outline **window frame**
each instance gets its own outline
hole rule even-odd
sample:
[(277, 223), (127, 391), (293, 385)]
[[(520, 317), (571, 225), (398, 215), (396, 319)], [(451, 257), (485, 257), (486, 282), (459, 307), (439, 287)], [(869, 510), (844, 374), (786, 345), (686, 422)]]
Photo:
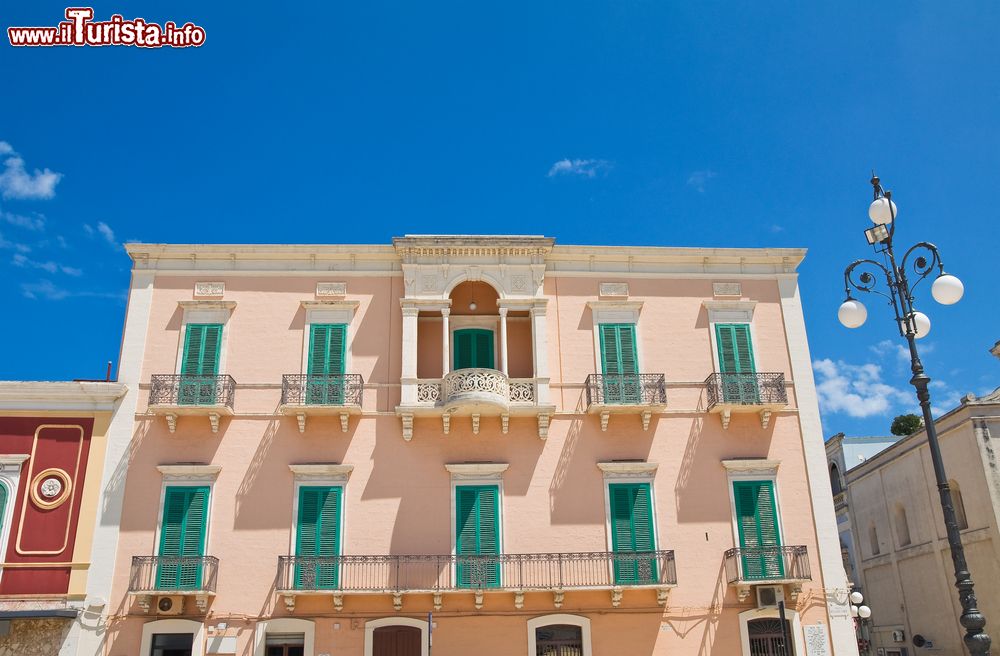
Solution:
[(584, 616), (568, 614), (551, 614), (533, 617), (527, 621), (528, 656), (537, 656), (537, 640), (536, 631), (540, 628), (553, 625), (563, 625), (578, 626), (581, 630), (582, 651), (581, 656), (593, 656), (592, 646), (591, 625), (590, 619)]
[(181, 375), (183, 366), (185, 341), (189, 324), (218, 324), (222, 326), (219, 346), (217, 375), (224, 375), (228, 373), (227, 361), (228, 345), (231, 331), (230, 320), (236, 303), (232, 301), (183, 301), (179, 304), (182, 309), (182, 320), (179, 332), (174, 371), (175, 375)]
[[(5, 561), (10, 538), (12, 534), (12, 526), (14, 515), (14, 511), (17, 501), (20, 484), (21, 472), (24, 463), (31, 457), (27, 454), (5, 454), (0, 456), (0, 483), (7, 491), (7, 501), (0, 518), (0, 562)], [(0, 567), (0, 580), (2, 580), (4, 570)]]
[(779, 537), (779, 544), (786, 546), (784, 538), (786, 534), (783, 526), (781, 493), (777, 477), (780, 460), (723, 460), (723, 465), (727, 470), (727, 485), (730, 503), (731, 527), (734, 547), (742, 548), (739, 536), (739, 524), (736, 509), (735, 490), (734, 481), (771, 481), (774, 497), (776, 526)]
[(302, 347), (300, 366), (300, 374), (307, 374), (310, 355), (309, 350), (311, 339), (312, 330), (311, 326), (315, 324), (345, 324), (343, 365), (345, 375), (353, 371), (352, 353), (355, 330), (354, 320), (360, 303), (356, 301), (302, 301), (301, 306), (305, 312), (305, 320), (303, 328)]
[(160, 556), (166, 493), (167, 487), (209, 487), (208, 501), (206, 507), (203, 555), (207, 556), (211, 554), (212, 520), (215, 498), (215, 492), (214, 488), (218, 474), (221, 469), (221, 465), (162, 465), (157, 467), (162, 476), (159, 499), (156, 528), (154, 534), (155, 556)]

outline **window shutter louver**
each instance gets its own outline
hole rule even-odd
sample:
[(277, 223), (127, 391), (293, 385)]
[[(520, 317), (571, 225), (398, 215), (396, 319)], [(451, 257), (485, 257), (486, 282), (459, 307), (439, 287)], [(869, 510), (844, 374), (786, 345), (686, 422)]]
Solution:
[(620, 358), (621, 374), (634, 374), (638, 373), (635, 331), (635, 325), (618, 325)]
[(641, 386), (637, 375), (638, 369), (635, 326), (631, 324), (600, 324), (599, 331), (604, 382), (604, 402), (611, 404), (635, 404), (641, 402)]
[[(204, 553), (209, 487), (168, 487), (165, 492), (159, 555), (168, 558), (159, 566), (157, 574), (157, 588), (182, 590), (197, 589), (201, 587), (202, 562), (200, 558)], [(192, 561), (170, 561), (169, 558), (179, 558), (192, 557)]]
[(312, 324), (310, 332), (306, 402), (310, 404), (340, 404), (344, 402), (345, 381), (342, 377), (345, 371), (346, 324)]
[(340, 544), (339, 537), (342, 491), (341, 487), (301, 487), (299, 495), (299, 507), (297, 527), (296, 555), (308, 559), (315, 558), (319, 560), (300, 562), (296, 567), (295, 576), (297, 587), (307, 589), (333, 589), (337, 588), (339, 567), (336, 560), (327, 560), (339, 555)]
[(744, 578), (748, 580), (774, 578), (781, 577), (783, 570), (783, 560), (779, 549), (768, 549), (780, 546), (773, 482), (769, 481), (735, 481), (734, 486), (738, 528), (741, 548), (746, 550), (742, 558), (743, 562)]
[(181, 370), (181, 374), (194, 375), (200, 375), (200, 370), (201, 347), (204, 336), (204, 330), (205, 326), (200, 324), (188, 324), (185, 336), (185, 340)]
[(3, 529), (3, 519), (5, 516), (5, 510), (7, 502), (8, 493), (6, 487), (0, 484), (0, 531), (4, 530)]
[(483, 556), (500, 555), (499, 534), (499, 488), (495, 486), (461, 486), (456, 488), (456, 555), (459, 556), (457, 570), (457, 584), (461, 587), (498, 587), (500, 582), (500, 570), (499, 561), (493, 559), (461, 558), (461, 556)]
[(209, 405), (215, 403), (216, 395), (216, 383), (213, 377), (218, 374), (222, 329), (222, 324), (187, 324), (181, 366), (181, 377), (178, 390), (178, 403), (182, 405)]
[[(612, 539), (612, 549), (617, 553), (646, 553), (655, 551), (654, 531), (650, 488), (649, 484), (610, 484), (609, 489), (611, 507)], [(614, 567), (616, 584), (645, 584), (655, 582), (657, 577), (654, 558), (641, 558), (633, 559), (617, 558)]]
[(463, 329), (455, 331), (453, 336), (454, 342), (454, 369), (477, 368), (495, 368), (494, 359), (494, 339), (492, 331), (481, 329)]
[(622, 373), (620, 360), (619, 359), (617, 332), (615, 324), (601, 324), (600, 329), (600, 336), (603, 373), (606, 375), (618, 375)]
[(716, 324), (717, 341), (720, 370), (721, 373), (738, 373), (739, 369), (735, 345), (735, 337), (733, 326), (728, 324)]

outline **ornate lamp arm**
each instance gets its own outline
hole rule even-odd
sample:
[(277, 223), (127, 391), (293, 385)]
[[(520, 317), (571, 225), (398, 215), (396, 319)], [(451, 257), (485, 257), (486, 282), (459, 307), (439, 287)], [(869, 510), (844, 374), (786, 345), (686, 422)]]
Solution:
[[(859, 259), (848, 266), (844, 273), (845, 287), (847, 298), (851, 299), (851, 288), (867, 293), (874, 293), (886, 298), (893, 307), (894, 313), (901, 335), (905, 335), (902, 316), (900, 310), (900, 303), (897, 299), (897, 287), (891, 271), (878, 261), (867, 259)], [(871, 266), (877, 268), (885, 277), (885, 283), (889, 293), (875, 289), (878, 283), (876, 275), (869, 271), (860, 271), (858, 277), (854, 277), (855, 269), (862, 266)]]

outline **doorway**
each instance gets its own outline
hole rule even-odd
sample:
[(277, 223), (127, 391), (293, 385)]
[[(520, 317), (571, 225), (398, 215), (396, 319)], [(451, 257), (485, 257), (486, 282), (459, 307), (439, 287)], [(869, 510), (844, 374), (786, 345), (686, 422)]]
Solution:
[(531, 656), (583, 656), (583, 639), (581, 626), (572, 625), (549, 625), (535, 629), (535, 636), (536, 654)]
[(375, 628), (373, 635), (373, 656), (421, 656), (421, 639), (422, 633), (419, 628), (410, 626), (392, 625)]
[(750, 656), (795, 656), (794, 646), (789, 644), (786, 651), (785, 644), (785, 635), (791, 636), (791, 627), (789, 621), (785, 621), (786, 634), (782, 630), (781, 620), (774, 618), (763, 618), (749, 621), (747, 626), (750, 648)]
[(265, 656), (304, 656), (304, 634), (300, 633), (267, 633), (265, 640)]
[(192, 656), (193, 642), (194, 637), (193, 634), (177, 633), (171, 633), (167, 634), (152, 634), (150, 656)]

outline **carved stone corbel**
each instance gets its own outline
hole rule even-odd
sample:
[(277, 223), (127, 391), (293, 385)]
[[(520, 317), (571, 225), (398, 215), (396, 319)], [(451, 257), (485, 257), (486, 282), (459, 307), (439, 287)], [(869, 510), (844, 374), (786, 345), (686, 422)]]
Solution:
[(650, 410), (644, 410), (641, 414), (642, 425), (644, 431), (648, 431), (651, 419), (652, 411)]
[(611, 603), (614, 608), (620, 607), (623, 596), (623, 588), (615, 586), (611, 590)]
[(746, 601), (750, 597), (751, 589), (751, 585), (737, 585), (737, 593), (738, 599), (741, 603)]
[(219, 426), (220, 420), (220, 414), (212, 412), (208, 415), (211, 425), (211, 431), (213, 434), (218, 433)]
[(553, 591), (553, 601), (555, 609), (560, 609), (563, 604), (565, 591), (560, 589)]
[(333, 601), (335, 610), (339, 612), (343, 610), (344, 602), (344, 595), (340, 592), (335, 592), (333, 595)]
[(296, 413), (297, 425), (298, 423), (298, 429), (300, 433), (304, 433), (306, 425), (306, 415), (304, 412)]
[(165, 415), (166, 423), (167, 421), (168, 430), (171, 434), (176, 432), (177, 414), (169, 413)]
[(150, 609), (151, 603), (151, 595), (137, 595), (137, 602), (139, 607), (144, 613), (148, 613)]
[(539, 414), (537, 419), (538, 423), (538, 436), (542, 439), (546, 439), (548, 435), (548, 431), (550, 418), (548, 414)]
[(474, 603), (476, 610), (482, 610), (484, 603), (484, 593), (482, 589), (476, 589), (474, 595), (475, 596)]
[(296, 597), (294, 594), (284, 594), (283, 598), (287, 612), (291, 613), (295, 611)]
[(447, 435), (450, 431), (451, 416), (448, 412), (442, 413), (442, 421), (443, 433)]
[(473, 434), (478, 435), (480, 428), (480, 414), (476, 413), (477, 414), (472, 414), (472, 428)]
[(435, 592), (433, 595), (433, 606), (435, 611), (440, 611), (442, 607), (442, 592)]
[(670, 591), (670, 588), (662, 587), (657, 589), (657, 603), (662, 606), (666, 607)]
[(731, 410), (727, 408), (722, 410), (720, 416), (722, 423), (723, 429), (728, 429), (730, 423), (731, 417)]
[(195, 596), (195, 606), (202, 612), (206, 612), (209, 598), (209, 595), (200, 594)]
[(514, 591), (515, 596), (514, 599), (514, 604), (516, 609), (522, 609), (524, 604), (524, 591), (519, 589)]
[(397, 612), (401, 610), (403, 604), (402, 597), (402, 593), (397, 591), (392, 593), (393, 602), (393, 607)]
[(401, 415), (402, 431), (403, 437), (405, 441), (410, 441), (413, 436), (413, 413), (405, 413)]
[(508, 434), (509, 430), (509, 415), (504, 413), (501, 417), (502, 430), (502, 434)]
[(348, 432), (349, 426), (349, 413), (341, 413), (340, 418), (341, 428), (344, 433)]
[(767, 429), (769, 424), (772, 413), (772, 411), (765, 409), (760, 412), (760, 417), (761, 425), (763, 429)]
[(605, 410), (600, 413), (601, 430), (606, 433), (610, 416), (609, 411)]

